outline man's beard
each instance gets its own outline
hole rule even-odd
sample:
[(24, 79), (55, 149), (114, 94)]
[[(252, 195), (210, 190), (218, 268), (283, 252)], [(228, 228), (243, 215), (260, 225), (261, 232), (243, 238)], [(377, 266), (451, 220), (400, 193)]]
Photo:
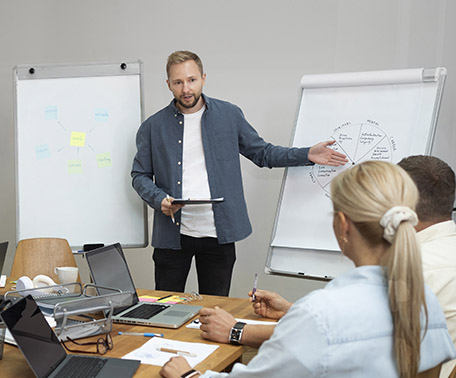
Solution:
[(185, 103), (179, 99), (177, 99), (178, 103), (185, 108), (189, 109), (194, 107), (198, 102), (201, 96), (201, 95), (198, 96), (192, 95), (194, 99), (194, 101), (190, 104)]

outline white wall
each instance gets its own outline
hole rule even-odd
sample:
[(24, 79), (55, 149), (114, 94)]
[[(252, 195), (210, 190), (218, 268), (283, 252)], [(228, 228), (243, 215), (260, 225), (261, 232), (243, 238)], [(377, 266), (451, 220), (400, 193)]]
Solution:
[[(194, 50), (202, 58), (207, 74), (205, 94), (234, 102), (243, 109), (247, 118), (265, 139), (276, 144), (289, 145), (298, 101), (300, 77), (305, 74), (423, 67), (446, 66), (449, 72), (434, 146), (434, 154), (456, 168), (455, 144), (456, 54), (454, 47), (456, 43), (456, 2), (441, 0), (281, 0), (229, 0), (131, 0), (81, 0), (74, 2), (58, 0), (3, 1), (0, 18), (0, 239), (11, 242), (4, 273), (9, 273), (13, 257), (15, 238), (15, 210), (14, 137), (12, 69), (17, 64), (96, 62), (141, 59), (144, 63), (145, 114), (152, 114), (169, 103), (171, 95), (165, 84), (165, 65), (167, 56), (174, 50), (183, 49)], [(254, 231), (249, 238), (237, 244), (237, 259), (231, 292), (232, 296), (245, 296), (252, 284), (254, 272), (260, 272), (259, 287), (277, 290), (291, 299), (295, 299), (312, 290), (324, 286), (321, 282), (267, 275), (263, 273), (283, 174), (283, 169), (260, 169), (243, 159), (244, 184), (249, 211)], [(127, 251), (127, 258), (138, 287), (153, 288), (152, 247)], [(186, 290), (197, 290), (193, 273)], [(78, 260), (82, 267), (85, 261)]]

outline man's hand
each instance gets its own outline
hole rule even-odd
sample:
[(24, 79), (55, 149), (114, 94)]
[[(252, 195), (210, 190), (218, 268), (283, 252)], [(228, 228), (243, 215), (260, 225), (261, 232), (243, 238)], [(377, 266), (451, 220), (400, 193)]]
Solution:
[(173, 205), (172, 202), (175, 199), (171, 197), (167, 197), (162, 200), (161, 205), (161, 210), (165, 215), (170, 216), (173, 218), (174, 213), (181, 209), (184, 205)]
[[(263, 317), (275, 319), (279, 319), (283, 317), (291, 307), (292, 303), (288, 301), (276, 293), (264, 290), (257, 290), (255, 293), (256, 300), (253, 303), (253, 308), (255, 313)], [(252, 299), (252, 291), (250, 291), (249, 295)]]
[(232, 327), (236, 324), (236, 320), (231, 314), (224, 310), (216, 306), (214, 309), (208, 308), (204, 308), (200, 310), (200, 315), (199, 319), (201, 324), (200, 328), (202, 332), (202, 337), (209, 340), (222, 343), (228, 343), (230, 334)]
[(159, 373), (162, 377), (169, 378), (180, 378), (182, 374), (183, 374), (191, 370), (191, 367), (185, 358), (181, 356), (177, 357), (172, 357), (168, 362), (164, 364)]
[(311, 147), (308, 154), (308, 159), (316, 164), (334, 166), (338, 166), (346, 164), (348, 160), (345, 155), (332, 149), (328, 147), (336, 142), (334, 141), (327, 141), (325, 142), (321, 142)]

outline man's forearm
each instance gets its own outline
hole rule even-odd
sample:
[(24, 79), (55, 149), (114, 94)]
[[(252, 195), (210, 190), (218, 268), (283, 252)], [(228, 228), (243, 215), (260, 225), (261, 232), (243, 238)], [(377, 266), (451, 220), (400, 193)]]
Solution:
[(275, 328), (275, 324), (271, 325), (257, 325), (247, 324), (244, 328), (241, 341), (241, 344), (252, 347), (259, 347), (262, 343), (270, 338), (273, 333)]

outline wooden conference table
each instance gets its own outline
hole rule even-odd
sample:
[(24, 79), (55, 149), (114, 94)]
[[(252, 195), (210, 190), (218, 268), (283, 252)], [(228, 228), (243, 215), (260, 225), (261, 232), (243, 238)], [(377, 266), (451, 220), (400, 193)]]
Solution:
[[(113, 328), (111, 334), (114, 344), (113, 350), (106, 352), (105, 357), (121, 357), (138, 348), (148, 341), (148, 337), (118, 335), (118, 331), (129, 332), (146, 332), (163, 333), (165, 338), (182, 341), (212, 344), (218, 344), (203, 339), (200, 330), (188, 328), (184, 325), (177, 329), (127, 325), (113, 323)], [(232, 314), (237, 318), (260, 320), (267, 320), (256, 316), (247, 298), (237, 298), (203, 295), (203, 299), (191, 302), (191, 304), (200, 305), (207, 307), (219, 306)], [(5, 343), (4, 347), (3, 358), (0, 362), (0, 377), (5, 378), (25, 378), (34, 376), (25, 359), (17, 347)], [(243, 346), (238, 346), (227, 344), (219, 344), (219, 348), (208, 357), (195, 367), (202, 372), (208, 370), (223, 371), (239, 360), (245, 350)], [(160, 366), (141, 364), (134, 377), (159, 377)], [(166, 296), (170, 292), (147, 290), (138, 290), (138, 295)], [(82, 339), (81, 342), (94, 341), (100, 337), (99, 335), (90, 338)], [(8, 283), (6, 288), (0, 289), (1, 295), (12, 286)], [(77, 348), (81, 350), (93, 350), (94, 346)]]

